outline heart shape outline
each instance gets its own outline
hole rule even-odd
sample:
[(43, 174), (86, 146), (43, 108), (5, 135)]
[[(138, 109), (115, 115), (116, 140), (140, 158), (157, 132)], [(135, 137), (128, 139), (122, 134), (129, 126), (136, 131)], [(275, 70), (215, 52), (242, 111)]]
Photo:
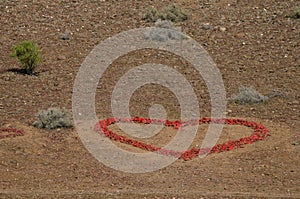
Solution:
[[(265, 139), (269, 134), (269, 130), (264, 126), (255, 122), (241, 119), (224, 119), (204, 117), (197, 120), (181, 121), (177, 120), (173, 121), (160, 119), (153, 119), (147, 118), (135, 117), (133, 118), (110, 118), (101, 120), (95, 125), (94, 130), (100, 134), (105, 136), (111, 140), (131, 145), (144, 150), (153, 152), (157, 152), (161, 154), (175, 157), (186, 161), (199, 156), (207, 153), (210, 154), (233, 150), (235, 148), (240, 148), (244, 145), (253, 143), (257, 141)], [(237, 140), (231, 140), (224, 143), (215, 145), (211, 148), (194, 148), (181, 152), (174, 151), (172, 150), (168, 150), (149, 144), (119, 135), (108, 129), (108, 126), (119, 122), (126, 123), (156, 124), (161, 125), (168, 127), (172, 127), (175, 129), (179, 129), (185, 126), (190, 125), (197, 125), (213, 123), (217, 124), (238, 125), (249, 127), (255, 131), (251, 135), (241, 138)]]

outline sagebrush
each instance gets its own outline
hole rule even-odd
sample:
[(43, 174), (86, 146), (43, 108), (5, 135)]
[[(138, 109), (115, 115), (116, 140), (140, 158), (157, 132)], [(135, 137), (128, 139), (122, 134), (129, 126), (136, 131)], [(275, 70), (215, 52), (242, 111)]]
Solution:
[(161, 21), (163, 20), (157, 19), (159, 20), (155, 22), (155, 27), (157, 27), (158, 28), (150, 29), (144, 32), (144, 37), (147, 41), (148, 40), (163, 42), (170, 40), (180, 40), (187, 39), (187, 35), (186, 37), (185, 34), (181, 32), (181, 28), (179, 27), (175, 27), (173, 23), (171, 21), (165, 20)]
[(300, 19), (300, 7), (298, 7), (292, 11), (287, 17), (295, 19)]
[(168, 20), (174, 22), (180, 22), (184, 21), (188, 19), (188, 15), (179, 7), (173, 4), (174, 5), (170, 5), (164, 8), (162, 12), (161, 11), (160, 16), (159, 18), (163, 20)]
[(17, 58), (20, 63), (27, 74), (33, 74), (34, 71), (39, 64), (42, 60), (42, 56), (37, 46), (31, 41), (24, 41), (20, 43), (14, 46), (13, 45), (12, 51), (10, 56), (14, 58)]
[(234, 94), (231, 96), (231, 100), (236, 103), (241, 104), (255, 104), (265, 102), (268, 100), (268, 97), (261, 94), (252, 87), (248, 87), (243, 86), (239, 87), (239, 92), (238, 94)]
[(180, 22), (184, 21), (188, 19), (188, 16), (181, 8), (174, 4), (173, 4), (166, 7), (159, 11), (154, 8), (150, 8), (144, 16), (143, 19), (149, 22), (155, 22), (159, 19), (164, 20), (168, 20), (174, 22)]
[(73, 122), (71, 116), (71, 114), (66, 109), (54, 108), (50, 108), (46, 110), (41, 110), (37, 115), (37, 121), (34, 122), (33, 125), (38, 128), (52, 129), (63, 128), (68, 128), (73, 127)]
[(159, 17), (157, 16), (159, 15), (157, 10), (154, 8), (149, 8), (147, 12), (144, 16), (143, 19), (149, 22), (155, 22), (157, 21)]

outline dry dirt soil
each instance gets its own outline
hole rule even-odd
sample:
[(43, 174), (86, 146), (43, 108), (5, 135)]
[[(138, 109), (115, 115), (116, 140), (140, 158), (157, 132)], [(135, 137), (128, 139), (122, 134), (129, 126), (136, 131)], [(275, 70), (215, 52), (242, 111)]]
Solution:
[[(300, 102), (300, 20), (286, 17), (300, 2), (295, 0), (213, 0), (193, 1), (187, 0), (163, 1), (71, 0), (60, 1), (56, 0), (0, 0), (0, 127), (14, 127), (26, 131), (23, 137), (0, 139), (0, 198), (184, 198), (300, 198), (300, 145), (300, 116), (299, 112)], [(263, 123), (270, 131), (270, 135), (264, 140), (238, 149), (188, 161), (178, 160), (167, 167), (151, 173), (135, 174), (126, 173), (114, 170), (97, 161), (87, 150), (82, 143), (75, 128), (71, 129), (46, 130), (36, 129), (32, 125), (39, 110), (51, 107), (64, 107), (71, 110), (73, 85), (77, 72), (85, 58), (95, 46), (109, 37), (132, 28), (153, 26), (153, 23), (143, 21), (142, 17), (148, 7), (160, 8), (174, 2), (189, 14), (189, 20), (175, 24), (205, 48), (216, 64), (221, 72), (228, 98), (238, 91), (239, 85), (252, 86), (261, 93), (270, 97), (267, 103), (255, 105), (238, 105), (229, 101), (227, 105), (227, 118), (243, 118)], [(113, 62), (100, 80), (96, 95), (96, 112), (99, 118), (111, 117), (110, 99), (113, 89), (119, 78), (132, 68), (144, 63), (160, 63), (175, 68), (187, 78), (196, 91), (202, 116), (210, 116), (210, 100), (204, 81), (185, 60), (167, 52), (151, 50), (141, 50), (124, 55)], [(147, 85), (137, 90), (131, 98), (130, 111), (132, 115), (148, 117), (148, 107), (157, 102), (166, 107), (169, 119), (179, 118), (180, 109), (177, 99), (169, 90), (157, 85)], [(17, 61), (9, 57), (13, 45), (22, 40), (32, 40), (40, 47), (45, 59), (32, 76), (23, 74)], [(238, 139), (252, 132), (245, 127), (226, 126), (219, 142), (230, 139)], [(169, 139), (172, 134), (170, 129), (168, 136), (161, 136), (150, 141), (158, 145)], [(202, 126), (197, 133), (205, 132), (206, 126)], [(196, 139), (194, 145), (198, 145), (201, 141)], [(207, 23), (211, 24), (208, 28), (202, 25)], [(68, 39), (61, 38), (69, 35)]]

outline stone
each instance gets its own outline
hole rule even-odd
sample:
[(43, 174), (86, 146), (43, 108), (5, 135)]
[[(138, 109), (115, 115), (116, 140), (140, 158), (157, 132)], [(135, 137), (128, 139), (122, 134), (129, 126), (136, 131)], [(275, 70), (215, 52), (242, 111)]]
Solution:
[(224, 27), (219, 27), (219, 29), (221, 32), (225, 32), (226, 30), (226, 28)]
[(65, 60), (66, 58), (66, 56), (62, 55), (58, 55), (57, 59), (60, 60)]
[(213, 26), (210, 25), (210, 23), (206, 23), (202, 24), (202, 29), (207, 30), (213, 29)]
[(72, 33), (70, 31), (66, 31), (66, 32), (60, 35), (60, 39), (65, 40), (70, 40), (71, 38)]

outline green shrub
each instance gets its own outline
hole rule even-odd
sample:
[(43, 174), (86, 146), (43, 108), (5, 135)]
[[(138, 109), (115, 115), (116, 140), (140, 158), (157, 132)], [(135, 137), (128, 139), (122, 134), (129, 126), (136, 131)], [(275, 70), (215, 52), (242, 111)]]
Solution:
[(73, 127), (73, 124), (70, 113), (65, 109), (54, 108), (50, 108), (47, 110), (42, 110), (38, 113), (37, 117), (37, 121), (36, 121), (32, 124), (37, 128), (55, 129), (60, 128), (68, 128)]
[(41, 61), (42, 59), (41, 52), (40, 54), (39, 50), (32, 41), (24, 41), (16, 45), (12, 48), (12, 52), (10, 56), (14, 58), (17, 58), (20, 63), (27, 74), (33, 74), (33, 73), (35, 69)]
[(164, 8), (162, 12), (159, 14), (159, 18), (163, 20), (168, 20), (174, 22), (180, 22), (184, 21), (188, 19), (188, 15), (186, 13), (181, 10), (181, 8), (173, 4), (174, 5), (170, 5)]
[(170, 40), (183, 40), (189, 38), (183, 33), (182, 32), (180, 27), (175, 27), (173, 23), (171, 21), (165, 20), (161, 21), (159, 18), (155, 23), (155, 27), (157, 27), (158, 28), (146, 30), (144, 33), (144, 37), (147, 41), (148, 40), (163, 42)]
[(295, 19), (300, 19), (300, 7), (297, 8), (291, 13), (286, 17), (289, 17)]
[(154, 8), (149, 8), (147, 12), (144, 16), (143, 19), (148, 22), (156, 22), (158, 19), (158, 15), (159, 15), (157, 10)]
[(160, 11), (157, 10), (153, 8), (148, 9), (148, 12), (144, 15), (143, 19), (147, 21), (148, 22), (155, 22), (159, 19), (164, 20), (168, 20), (174, 22), (180, 22), (184, 21), (188, 19), (188, 15), (179, 7), (173, 4), (166, 7), (165, 7)]
[(236, 103), (241, 104), (251, 104), (260, 103), (264, 102), (268, 100), (268, 97), (263, 95), (258, 92), (252, 87), (246, 87), (242, 86), (240, 87), (239, 88), (239, 93), (237, 94), (233, 94), (230, 99)]

